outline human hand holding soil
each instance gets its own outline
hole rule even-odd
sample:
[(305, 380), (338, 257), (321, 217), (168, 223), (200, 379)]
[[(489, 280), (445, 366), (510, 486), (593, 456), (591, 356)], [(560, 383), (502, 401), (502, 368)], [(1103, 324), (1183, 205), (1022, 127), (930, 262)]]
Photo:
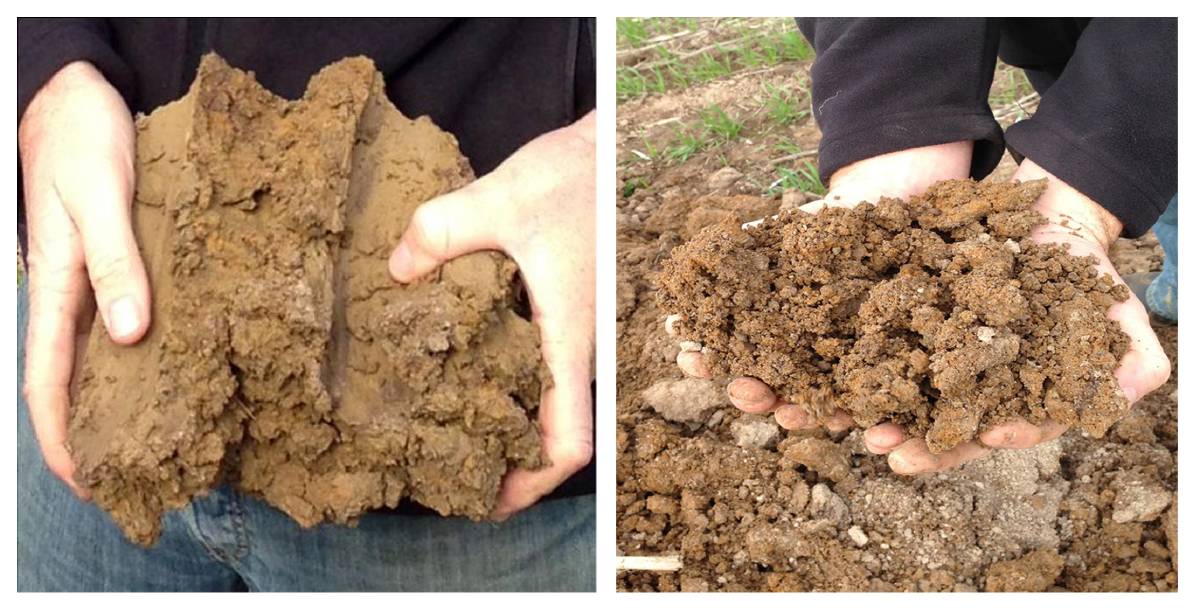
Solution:
[[(815, 212), (824, 206), (853, 206), (862, 201), (874, 201), (883, 196), (904, 198), (919, 194), (937, 180), (966, 177), (969, 167), (970, 143), (956, 143), (889, 154), (847, 166), (833, 176), (830, 192), (825, 201), (805, 205), (806, 212)], [(1021, 181), (1048, 178), (1051, 185), (1038, 201), (1035, 208), (1051, 221), (1032, 232), (1035, 243), (1065, 242), (1073, 255), (1094, 255), (1099, 262), (1098, 269), (1120, 282), (1120, 278), (1107, 258), (1107, 248), (1120, 233), (1121, 225), (1112, 215), (1027, 159), (1013, 179)], [(863, 441), (870, 452), (889, 455), (889, 464), (897, 473), (914, 474), (950, 469), (987, 453), (990, 447), (1025, 448), (1058, 437), (1067, 427), (1049, 420), (1040, 427), (1021, 421), (1001, 425), (981, 433), (979, 442), (962, 443), (940, 454), (931, 453), (923, 439), (907, 439), (904, 428), (888, 422), (866, 429)], [(1107, 313), (1133, 340), (1115, 375), (1131, 403), (1165, 382), (1170, 367), (1151, 328), (1145, 310), (1135, 298), (1115, 304)], [(731, 381), (728, 390), (732, 404), (745, 411), (757, 413), (774, 412), (777, 423), (788, 429), (814, 427), (818, 425), (798, 406), (781, 403), (773, 390), (758, 379), (743, 377)], [(677, 358), (680, 367), (687, 375), (708, 377), (701, 355), (694, 350), (684, 350)], [(830, 430), (842, 430), (854, 424), (850, 416), (840, 411), (824, 421)], [(1068, 218), (1069, 228), (1058, 224)]]
[(18, 143), (22, 163), (29, 243), (28, 251), (30, 310), (24, 389), (32, 421), (47, 467), (84, 499), (89, 494), (73, 480), (74, 465), (65, 445), (70, 402), (69, 387), (74, 366), (76, 335), (86, 336), (91, 326), (92, 308), (96, 306), (114, 343), (134, 344), (147, 332), (150, 316), (150, 291), (130, 223), (130, 207), (134, 186), (134, 129), (131, 114), (123, 99), (96, 68), (85, 62), (75, 62), (60, 69), (33, 98), (19, 124)]
[(590, 388), (594, 366), (595, 111), (572, 125), (546, 134), (529, 142), (488, 175), (455, 192), (431, 200), (418, 209), (388, 264), (394, 279), (409, 283), (455, 257), (479, 250), (499, 250), (508, 254), (518, 265), (531, 297), (534, 321), (541, 332), (543, 357), (554, 380), (543, 392), (539, 414), (544, 451), (552, 465), (537, 471), (517, 469), (506, 475), (493, 517), (500, 520), (536, 502), (589, 462), (593, 451), (593, 429)]

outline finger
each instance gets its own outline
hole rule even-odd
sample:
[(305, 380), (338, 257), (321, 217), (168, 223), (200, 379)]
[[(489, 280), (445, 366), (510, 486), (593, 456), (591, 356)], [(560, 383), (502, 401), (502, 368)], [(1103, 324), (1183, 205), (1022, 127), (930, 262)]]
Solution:
[(876, 454), (887, 454), (903, 443), (906, 437), (906, 433), (902, 426), (888, 422), (867, 428), (864, 433), (864, 444), (869, 452)]
[(496, 195), (500, 184), (488, 175), (463, 188), (430, 200), (417, 208), (400, 242), (389, 258), (389, 271), (397, 281), (407, 283), (429, 273), (448, 260), (475, 251), (500, 248), (494, 216), (480, 212), (488, 208), (502, 196)]
[(778, 402), (776, 396), (769, 386), (756, 379), (748, 377), (740, 377), (731, 381), (727, 387), (727, 392), (733, 405), (744, 412), (759, 414), (767, 412), (774, 408)]
[(841, 432), (853, 427), (855, 423), (851, 415), (841, 410), (836, 410), (833, 415), (826, 419), (825, 424), (826, 429), (832, 432)]
[(26, 359), (24, 389), (30, 417), (47, 468), (70, 487), (79, 497), (87, 499), (87, 491), (74, 481), (74, 465), (66, 446), (70, 404), (69, 387), (74, 364), (75, 340), (80, 305), (87, 299), (87, 280), (74, 228), (62, 207), (56, 202), (50, 205), (31, 206), (30, 229), (29, 277), (30, 313), (26, 343)]
[(1130, 338), (1129, 349), (1120, 362), (1114, 374), (1125, 395), (1131, 404), (1138, 401), (1148, 394), (1164, 384), (1170, 376), (1171, 365), (1162, 348), (1157, 335), (1153, 330), (1146, 309), (1136, 297), (1131, 295), (1126, 301), (1112, 305), (1107, 314), (1110, 319), (1117, 321), (1121, 328)]
[(88, 276), (94, 291), (98, 310), (113, 341), (123, 344), (134, 343), (143, 337), (150, 324), (150, 291), (145, 269), (131, 227), (131, 207), (133, 188), (131, 160), (119, 157), (102, 157), (91, 168), (74, 170), (68, 179), (59, 179), (58, 190), (63, 203), (80, 232)]
[(783, 429), (790, 430), (810, 429), (818, 426), (820, 424), (806, 412), (802, 406), (794, 404), (784, 404), (776, 408), (774, 415), (776, 421)]
[(917, 438), (913, 438), (904, 442), (888, 455), (888, 464), (894, 472), (904, 475), (926, 474), (950, 469), (987, 454), (990, 450), (973, 442), (965, 442), (943, 453), (936, 455), (930, 452), (924, 440)]
[(543, 447), (550, 465), (540, 470), (515, 469), (505, 476), (492, 519), (503, 520), (534, 503), (588, 464), (593, 454), (593, 431), (590, 389), (590, 367), (581, 363), (572, 363), (566, 367), (550, 365), (554, 378), (553, 385), (543, 393), (539, 410), (539, 417)]
[(799, 210), (811, 214), (815, 214), (830, 206), (826, 203), (824, 199), (818, 199), (799, 206)]
[(501, 520), (531, 505), (588, 464), (592, 457), (594, 444), (591, 387), (593, 372), (595, 315), (593, 258), (588, 256), (577, 261), (570, 257), (532, 261), (522, 268), (529, 284), (534, 320), (541, 332), (542, 354), (553, 380), (551, 385), (542, 394), (539, 415), (543, 446), (550, 465), (537, 471), (517, 469), (506, 475), (492, 518)]
[(681, 371), (686, 375), (695, 378), (710, 379), (711, 375), (702, 355), (700, 351), (680, 351), (676, 358), (677, 364)]
[(994, 448), (1021, 449), (1029, 448), (1041, 442), (1042, 438), (1042, 432), (1040, 428), (1022, 419), (996, 426), (985, 431), (980, 434), (980, 442), (986, 446)]

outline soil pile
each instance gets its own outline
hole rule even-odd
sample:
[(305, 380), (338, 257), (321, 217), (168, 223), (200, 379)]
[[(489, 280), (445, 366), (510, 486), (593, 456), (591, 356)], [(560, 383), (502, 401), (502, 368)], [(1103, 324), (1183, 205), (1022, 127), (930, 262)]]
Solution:
[(180, 507), (223, 481), (263, 498), (306, 527), (327, 520), (350, 524), (369, 508), (393, 507), (406, 496), (443, 514), (483, 519), (493, 509), (501, 478), (511, 467), (537, 468), (542, 462), (535, 414), (544, 379), (537, 330), (527, 319), (515, 263), (498, 253), (478, 253), (456, 259), (421, 281), (402, 287), (389, 278), (386, 261), (418, 204), (471, 182), (473, 175), (454, 138), (425, 118), (410, 121), (391, 105), (370, 59), (348, 58), (319, 72), (300, 101), (282, 100), (214, 55), (205, 56), (188, 95), (137, 120), (137, 178), (133, 223), (153, 291), (153, 326), (145, 339), (133, 348), (113, 345), (98, 318), (90, 337), (70, 426), (70, 444), (79, 479), (133, 541), (150, 546), (158, 537), (162, 512)]
[[(866, 452), (860, 432), (781, 432), (770, 419), (741, 414), (726, 402), (720, 383), (683, 378), (675, 364), (680, 342), (667, 336), (652, 280), (661, 272), (672, 251), (730, 213), (743, 223), (779, 212), (780, 201), (759, 197), (712, 195), (703, 183), (705, 168), (674, 165), (646, 180), (649, 186), (632, 194), (618, 194), (618, 311), (617, 548), (623, 556), (681, 555), (684, 567), (678, 572), (625, 571), (616, 576), (621, 591), (770, 591), (852, 590), (965, 591), (992, 589), (1098, 591), (1170, 591), (1176, 589), (1177, 473), (1177, 377), (1139, 402), (1102, 438), (1086, 437), (1076, 428), (1058, 440), (1028, 450), (1000, 451), (948, 473), (910, 478), (892, 474), (885, 457)], [(1161, 269), (1161, 254), (1152, 235), (1136, 240), (1119, 240), (1109, 256), (1121, 274)], [(1176, 328), (1154, 325), (1169, 358), (1175, 360)], [(855, 245), (857, 235), (832, 246)]]
[(794, 211), (745, 229), (731, 216), (674, 250), (660, 277), (662, 311), (681, 315), (675, 326), (681, 337), (702, 343), (709, 367), (716, 377), (753, 376), (775, 388), (783, 401), (804, 406), (813, 417), (828, 417), (837, 409), (845, 410), (864, 428), (887, 420), (906, 426), (912, 435), (924, 437), (934, 453), (974, 438), (980, 429), (1020, 416), (1036, 424), (1051, 419), (1100, 438), (1129, 408), (1113, 373), (1130, 340), (1105, 314), (1108, 307), (1129, 297), (1127, 289), (1094, 272), (1095, 259), (1068, 255), (1064, 246), (1036, 244), (1027, 237), (1031, 228), (1045, 220), (1030, 208), (1045, 187), (1042, 181), (1019, 184), (945, 181), (907, 202), (891, 199), (850, 208), (827, 208), (814, 215)]

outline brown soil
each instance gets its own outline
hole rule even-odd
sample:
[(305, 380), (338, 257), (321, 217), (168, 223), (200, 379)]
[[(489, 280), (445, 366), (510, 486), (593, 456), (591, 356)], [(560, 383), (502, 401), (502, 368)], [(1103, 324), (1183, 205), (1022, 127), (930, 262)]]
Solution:
[(1099, 438), (1126, 412), (1127, 402), (1112, 373), (1128, 346), (1128, 337), (1104, 315), (1109, 306), (1128, 297), (1126, 288), (1094, 273), (1095, 259), (1068, 255), (1064, 246), (1036, 244), (1027, 238), (1030, 228), (1044, 220), (1030, 208), (1044, 188), (1044, 181), (1021, 184), (946, 181), (908, 202), (892, 199), (852, 208), (826, 208), (814, 216), (798, 210), (744, 230), (734, 217), (707, 228), (673, 253), (660, 274), (662, 312), (680, 315), (673, 327), (681, 337), (701, 342), (709, 369), (719, 380), (739, 375), (756, 377), (776, 389), (783, 401), (800, 405), (814, 417), (824, 418), (844, 409), (862, 428), (889, 421), (904, 425), (936, 454), (973, 439), (981, 428), (1022, 417), (1038, 425), (1049, 418)]
[[(1176, 591), (1177, 475), (1177, 377), (1136, 404), (1101, 440), (1072, 431), (1058, 441), (1021, 451), (999, 451), (950, 473), (910, 478), (893, 475), (884, 458), (866, 452), (860, 433), (781, 432), (771, 420), (742, 415), (726, 401), (720, 384), (684, 378), (674, 363), (680, 343), (667, 336), (652, 282), (674, 249), (732, 213), (743, 223), (780, 212), (781, 198), (760, 197), (774, 170), (762, 160), (775, 155), (770, 143), (786, 141), (801, 149), (815, 149), (821, 136), (811, 120), (782, 132), (751, 116), (747, 136), (681, 162), (641, 160), (634, 152), (660, 131), (659, 146), (675, 124), (696, 121), (696, 98), (720, 96), (724, 107), (767, 84), (794, 86), (805, 78), (808, 65), (783, 65), (765, 74), (737, 73), (726, 79), (621, 104), (618, 111), (617, 274), (617, 547), (620, 555), (683, 555), (683, 570), (678, 572), (622, 571), (615, 580), (622, 591), (737, 590), (943, 590), (983, 591), (993, 575), (996, 587), (1082, 591)], [(1120, 239), (1109, 254), (1121, 274), (1161, 270), (1162, 254), (1152, 233), (1137, 239)], [(1176, 359), (1176, 327), (1154, 324), (1169, 358)], [(1016, 167), (1009, 156), (987, 181), (1006, 182)], [(714, 180), (730, 164), (745, 175), (732, 183)], [(1064, 563), (1056, 578), (1050, 554), (1035, 551), (1055, 551)], [(1170, 507), (1155, 513), (1166, 492), (1172, 499)], [(1009, 577), (1024, 573), (1023, 587)]]
[(135, 347), (111, 344), (99, 320), (93, 326), (71, 422), (70, 443), (80, 480), (133, 541), (149, 546), (158, 538), (162, 512), (181, 506), (225, 480), (266, 500), (306, 527), (325, 520), (352, 524), (361, 513), (410, 498), (441, 513), (483, 519), (493, 509), (501, 478), (511, 466), (538, 467), (542, 461), (534, 416), (544, 377), (536, 328), (525, 318), (515, 263), (494, 252), (459, 257), (422, 281), (399, 287), (388, 275), (386, 260), (418, 204), (473, 180), (455, 139), (424, 118), (409, 120), (392, 107), (371, 61), (347, 58), (314, 76), (303, 99), (291, 102), (277, 97), (212, 54), (204, 58), (189, 95), (138, 119), (137, 184), (133, 224), (151, 280), (154, 304), (152, 331)]
[[(712, 195), (694, 169), (691, 182), (670, 180), (629, 197), (618, 196), (618, 447), (617, 546), (622, 555), (682, 554), (684, 568), (676, 573), (633, 571), (617, 575), (620, 591), (731, 590), (937, 590), (1034, 589), (1088, 591), (1168, 591), (1177, 589), (1175, 562), (1177, 410), (1176, 378), (1132, 407), (1102, 440), (1072, 431), (1059, 440), (1026, 450), (997, 452), (949, 473), (909, 478), (892, 474), (884, 458), (866, 452), (860, 430), (841, 434), (779, 431), (769, 419), (748, 419), (726, 402), (712, 399), (723, 390), (716, 382), (684, 380), (674, 363), (679, 341), (668, 338), (650, 279), (660, 273), (671, 251), (730, 213), (741, 223), (776, 213), (780, 201), (753, 197)], [(1136, 240), (1121, 240), (1110, 255), (1121, 273), (1157, 270), (1162, 256), (1152, 235)], [(1176, 328), (1155, 325), (1169, 358), (1175, 360)], [(775, 436), (739, 434), (748, 425), (768, 428)], [(1063, 561), (1058, 572), (1052, 551)]]

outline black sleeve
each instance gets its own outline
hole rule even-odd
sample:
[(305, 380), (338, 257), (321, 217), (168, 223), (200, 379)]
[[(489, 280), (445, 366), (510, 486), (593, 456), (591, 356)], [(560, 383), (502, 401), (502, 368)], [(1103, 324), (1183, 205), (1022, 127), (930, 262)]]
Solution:
[(806, 18), (796, 20), (817, 53), (812, 69), (812, 103), (814, 116), (823, 134), (818, 153), (822, 181), (844, 166), (871, 157), (910, 148), (967, 140), (976, 141), (970, 174), (981, 179), (996, 167), (1004, 153), (1003, 134), (988, 105), (988, 94), (995, 67), (999, 35), (998, 24), (984, 18), (936, 19)]
[(1058, 80), (1047, 89), (1035, 115), (1008, 128), (1007, 142), (1017, 158), (1027, 157), (1109, 210), (1124, 223), (1124, 236), (1136, 237), (1146, 232), (1164, 210), (1177, 189), (1177, 98), (1178, 92), (1177, 19), (1093, 19), (1084, 30), (1071, 57)]
[(74, 61), (87, 61), (96, 66), (127, 101), (131, 99), (133, 84), (132, 74), (129, 67), (113, 48), (110, 42), (110, 31), (104, 19), (94, 18), (19, 18), (17, 22), (17, 67), (18, 123), (36, 92), (61, 68)]

